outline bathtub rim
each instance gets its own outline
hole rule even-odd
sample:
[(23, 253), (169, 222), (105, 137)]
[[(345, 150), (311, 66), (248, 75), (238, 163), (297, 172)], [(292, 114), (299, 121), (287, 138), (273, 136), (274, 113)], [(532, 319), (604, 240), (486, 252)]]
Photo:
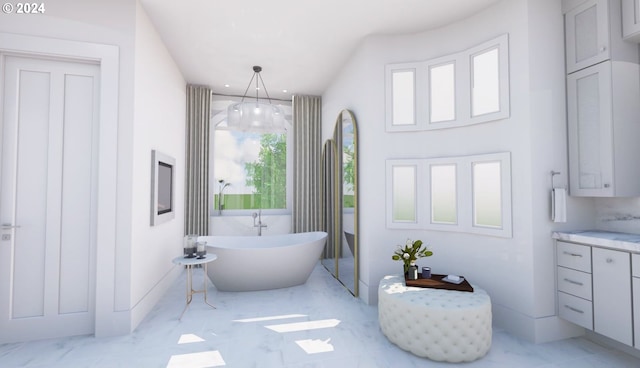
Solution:
[[(197, 241), (201, 241), (201, 238), (213, 238), (221, 242), (216, 244), (207, 243), (206, 247), (214, 248), (239, 250), (256, 250), (273, 248), (292, 247), (302, 246), (309, 243), (319, 241), (326, 240), (329, 233), (322, 231), (311, 231), (311, 232), (280, 234), (274, 234), (259, 236), (255, 235), (251, 236), (243, 235), (236, 236), (230, 235), (219, 235), (199, 236)], [(244, 246), (238, 247), (239, 242), (245, 241), (248, 243), (255, 240), (259, 240), (264, 246)], [(291, 242), (285, 244), (281, 244), (277, 243), (277, 239), (286, 239)], [(298, 242), (293, 242), (294, 239), (298, 239)], [(229, 240), (228, 244), (225, 240)]]

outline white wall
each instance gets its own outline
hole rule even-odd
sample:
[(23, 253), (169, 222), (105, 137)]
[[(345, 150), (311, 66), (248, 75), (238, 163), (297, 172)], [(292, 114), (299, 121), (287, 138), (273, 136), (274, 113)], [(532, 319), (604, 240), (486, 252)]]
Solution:
[(640, 234), (640, 197), (632, 198), (598, 198), (594, 200), (596, 211), (596, 228), (600, 230)]
[[(141, 5), (138, 3), (136, 12), (134, 117), (132, 197), (131, 201), (132, 221), (130, 273), (131, 290), (129, 307), (132, 311), (132, 330), (139, 323), (175, 279), (180, 268), (172, 264), (171, 259), (182, 254), (182, 240), (184, 232), (184, 202), (185, 148), (186, 82)], [(150, 226), (151, 186), (151, 152), (153, 148), (176, 159), (175, 185), (174, 192), (175, 216), (173, 220), (154, 226)]]
[[(352, 109), (358, 122), (360, 150), (360, 282), (361, 298), (370, 303), (377, 303), (377, 284), (384, 274), (397, 273), (402, 265), (390, 260), (394, 247), (409, 238), (424, 240), (434, 252), (434, 256), (418, 261), (419, 265), (430, 265), (435, 273), (452, 273), (464, 275), (490, 293), (494, 309), (494, 321), (514, 333), (535, 341), (549, 340), (571, 334), (555, 317), (554, 253), (551, 231), (557, 229), (593, 227), (593, 207), (589, 200), (570, 199), (568, 211), (571, 222), (559, 226), (549, 221), (550, 170), (562, 171), (564, 176), (557, 179), (566, 181), (567, 161), (564, 83), (563, 26), (560, 3), (553, 0), (505, 0), (482, 12), (449, 26), (419, 34), (370, 37), (355, 54), (323, 96), (323, 138), (331, 137), (335, 117), (341, 108)], [(509, 239), (449, 232), (392, 230), (385, 228), (385, 160), (391, 158), (413, 158), (467, 155), (506, 151), (512, 152), (512, 183), (513, 237)], [(384, 117), (384, 66), (389, 63), (425, 60), (463, 50), (504, 33), (509, 33), (511, 115), (508, 119), (469, 127), (410, 133), (386, 133)]]

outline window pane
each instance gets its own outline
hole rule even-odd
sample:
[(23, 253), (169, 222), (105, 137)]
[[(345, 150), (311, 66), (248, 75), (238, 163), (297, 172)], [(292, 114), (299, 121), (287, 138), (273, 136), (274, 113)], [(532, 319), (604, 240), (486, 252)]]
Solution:
[(394, 71), (392, 74), (392, 91), (393, 101), (392, 105), (393, 113), (392, 125), (415, 125), (415, 108), (414, 104), (415, 96), (415, 88), (414, 71)]
[[(216, 181), (214, 188), (214, 208), (219, 209), (220, 198), (222, 197), (223, 209), (286, 209), (286, 134), (267, 133), (265, 134), (224, 130), (216, 130), (214, 137), (214, 177)], [(222, 189), (223, 195), (219, 196)]]
[(429, 75), (430, 87), (430, 122), (438, 122), (455, 120), (455, 65), (453, 63), (443, 65), (430, 68)]
[(456, 209), (457, 205), (456, 192), (456, 165), (435, 165), (431, 167), (431, 207), (432, 223), (456, 224), (457, 220), (457, 216)]
[(502, 203), (501, 192), (501, 166), (500, 162), (473, 163), (473, 176), (474, 226), (491, 227), (502, 227), (502, 218), (501, 207)]
[(472, 116), (476, 116), (489, 113), (500, 111), (499, 84), (499, 55), (498, 48), (495, 48), (472, 57)]
[(416, 222), (416, 166), (394, 166), (392, 172), (393, 207), (392, 212), (394, 222)]

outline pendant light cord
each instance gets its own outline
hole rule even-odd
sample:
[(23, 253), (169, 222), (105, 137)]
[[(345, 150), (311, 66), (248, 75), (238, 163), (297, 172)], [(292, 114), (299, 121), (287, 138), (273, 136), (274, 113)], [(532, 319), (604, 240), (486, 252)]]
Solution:
[[(266, 88), (266, 86), (263, 81), (261, 76), (258, 72), (257, 74), (258, 78), (259, 78), (261, 83), (262, 83), (265, 93), (270, 104), (272, 103), (271, 100), (271, 99)], [(257, 82), (256, 83), (257, 85)], [(257, 96), (257, 93), (256, 94)]]
[(247, 95), (248, 90), (250, 87), (255, 77), (256, 73), (254, 71), (254, 74), (250, 80), (248, 85), (247, 86), (243, 95), (242, 98), (241, 102), (244, 102), (244, 100)]
[(262, 83), (263, 88), (267, 97), (269, 104), (272, 104), (272, 102), (260, 73), (262, 69), (260, 66), (255, 66), (253, 67), (254, 73), (248, 84), (242, 97), (241, 103), (242, 102), (244, 102), (245, 97), (247, 97), (248, 90), (251, 86), (252, 83), (255, 77), (256, 83), (256, 103), (260, 102), (259, 101), (259, 82)]

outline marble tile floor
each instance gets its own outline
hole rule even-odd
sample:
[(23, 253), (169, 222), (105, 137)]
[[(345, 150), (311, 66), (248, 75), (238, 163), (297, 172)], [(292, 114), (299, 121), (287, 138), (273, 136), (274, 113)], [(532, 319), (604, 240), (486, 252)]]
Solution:
[[(491, 350), (485, 357), (472, 363), (456, 364), (435, 362), (414, 356), (389, 343), (380, 331), (377, 321), (377, 309), (353, 297), (318, 264), (305, 286), (268, 291), (235, 293), (231, 292), (217, 292), (214, 287), (209, 288), (209, 299), (218, 309), (212, 309), (203, 302), (201, 293), (196, 296), (180, 322), (178, 318), (184, 306), (185, 272), (178, 278), (166, 294), (134, 332), (126, 336), (99, 338), (88, 336), (0, 345), (0, 367), (38, 367), (57, 368), (96, 367), (169, 367), (194, 368), (208, 367), (271, 368), (323, 368), (470, 367), (530, 367), (549, 368), (572, 367), (640, 367), (640, 360), (618, 351), (601, 346), (582, 338), (571, 339), (545, 344), (531, 344), (494, 327)], [(200, 270), (194, 270), (194, 283), (199, 284), (202, 279)]]

